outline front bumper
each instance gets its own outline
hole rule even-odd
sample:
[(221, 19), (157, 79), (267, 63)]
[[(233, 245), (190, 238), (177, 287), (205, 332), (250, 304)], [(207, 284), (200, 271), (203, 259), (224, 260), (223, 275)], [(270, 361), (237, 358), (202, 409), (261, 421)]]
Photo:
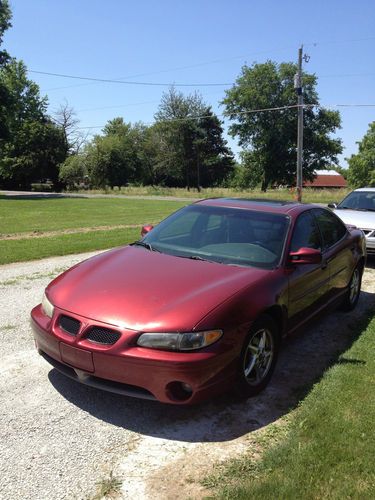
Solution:
[[(237, 352), (234, 345), (227, 344), (222, 339), (208, 348), (193, 352), (170, 352), (138, 347), (135, 342), (140, 332), (116, 328), (121, 333), (121, 337), (114, 345), (106, 346), (93, 343), (85, 339), (84, 331), (93, 326), (107, 327), (112, 326), (92, 321), (56, 308), (52, 320), (45, 316), (39, 304), (31, 311), (31, 324), (38, 352), (54, 367), (67, 376), (84, 384), (104, 390), (134, 397), (158, 400), (163, 403), (184, 404), (193, 404), (222, 392), (231, 386), (234, 379)], [(70, 335), (59, 327), (58, 317), (67, 314), (80, 321), (82, 325), (81, 332), (76, 336)], [(186, 391), (186, 386), (190, 386), (191, 391)]]
[(367, 254), (371, 256), (375, 256), (375, 230), (369, 230), (363, 229), (364, 235), (365, 233), (366, 242), (366, 246)]

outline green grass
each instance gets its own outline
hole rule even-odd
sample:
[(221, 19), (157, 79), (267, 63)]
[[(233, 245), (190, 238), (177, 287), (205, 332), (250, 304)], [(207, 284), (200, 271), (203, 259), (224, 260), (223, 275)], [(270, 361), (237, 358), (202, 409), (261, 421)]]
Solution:
[(152, 222), (158, 222), (172, 212), (185, 205), (185, 202), (157, 200), (119, 199), (110, 198), (106, 199), (68, 198), (46, 199), (39, 198), (29, 199), (17, 199), (10, 197), (0, 197), (0, 234), (10, 234), (26, 232), (57, 231), (65, 229), (105, 226), (138, 224), (140, 225)]
[(9, 263), (39, 259), (51, 256), (58, 256), (110, 248), (126, 244), (140, 238), (140, 228), (134, 229), (117, 229), (105, 231), (96, 231), (84, 233), (72, 234), (62, 234), (57, 236), (31, 239), (9, 240), (4, 240), (0, 241), (0, 264), (5, 264)]
[(248, 456), (238, 459), (227, 464), (222, 471), (219, 479), (208, 481), (208, 486), (215, 486), (219, 497), (229, 499), (329, 499), (375, 499), (375, 435), (374, 431), (375, 413), (375, 396), (374, 391), (375, 369), (375, 318), (370, 323), (353, 345), (323, 377), (297, 409), (288, 416), (278, 438), (272, 439), (261, 460), (252, 457), (250, 451)]
[[(105, 199), (68, 198), (46, 199), (20, 199), (0, 197), (0, 234), (18, 235), (18, 239), (0, 239), (0, 264), (40, 259), (45, 257), (70, 254), (95, 250), (106, 249), (128, 243), (140, 238), (140, 228), (142, 224), (158, 222), (174, 211), (187, 203), (183, 202), (158, 200), (118, 199), (109, 198)], [(42, 233), (52, 231), (59, 233), (42, 236), (37, 238), (23, 238), (21, 233)], [(90, 228), (89, 232), (80, 232), (73, 234), (64, 233), (65, 230)], [(137, 228), (110, 228), (116, 225), (137, 225)], [(94, 230), (99, 226), (105, 226), (105, 230)]]
[[(290, 189), (271, 189), (264, 193), (258, 189), (250, 190), (238, 190), (227, 188), (209, 188), (203, 189), (199, 192), (195, 189), (188, 190), (183, 188), (172, 188), (156, 186), (145, 186), (141, 187), (121, 187), (121, 189), (109, 189), (85, 191), (81, 193), (104, 194), (116, 195), (121, 194), (129, 196), (169, 196), (185, 198), (233, 197), (264, 198), (272, 199), (293, 200), (297, 197), (295, 191)], [(341, 201), (351, 190), (346, 188), (334, 189), (311, 189), (307, 188), (303, 190), (303, 202), (312, 202), (327, 203)]]

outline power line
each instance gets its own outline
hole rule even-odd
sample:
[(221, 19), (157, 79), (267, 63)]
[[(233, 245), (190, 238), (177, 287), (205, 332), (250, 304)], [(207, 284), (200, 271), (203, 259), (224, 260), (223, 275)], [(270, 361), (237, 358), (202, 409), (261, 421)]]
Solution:
[[(146, 76), (193, 68), (239, 59), (243, 59), (247, 57), (274, 52), (279, 52), (291, 49), (292, 45), (284, 48), (264, 50), (233, 57), (216, 59), (199, 63), (151, 72), (141, 73), (135, 75), (113, 79), (103, 79), (83, 77), (32, 70), (28, 70), (32, 73), (76, 79), (92, 81), (92, 84), (99, 83), (119, 83), (141, 85), (159, 86), (174, 85), (170, 84), (145, 82), (129, 82), (125, 80), (142, 76)], [(365, 37), (356, 39), (336, 40), (305, 43), (305, 46), (316, 47), (319, 45), (340, 44), (375, 40), (375, 37)], [(216, 84), (173, 84), (176, 86), (209, 86), (214, 85), (221, 86), (232, 85), (232, 83), (220, 83)], [(82, 86), (89, 85), (91, 84), (82, 84), (80, 85), (74, 85), (45, 89), (44, 92)], [(323, 77), (358, 76), (369, 76), (365, 74), (366, 75), (328, 75)]]
[[(227, 113), (215, 114), (214, 116), (226, 118), (231, 114), (236, 115), (241, 115), (252, 114), (262, 112), (284, 111), (291, 109), (296, 109), (300, 107), (297, 103), (296, 105), (291, 105), (276, 107), (253, 109), (239, 112), (231, 113)], [(323, 109), (335, 107), (375, 107), (375, 104), (334, 104), (330, 105), (310, 104), (303, 104), (302, 106), (304, 109), (317, 108)], [(214, 115), (202, 115), (158, 121), (159, 122), (168, 123), (190, 121), (198, 120), (208, 118), (210, 118)], [(77, 127), (77, 129), (95, 129), (104, 128), (106, 125), (97, 126)], [(145, 125), (151, 125), (157, 122), (146, 122)]]
[[(238, 115), (270, 111), (278, 111), (285, 110), (298, 107), (298, 105), (289, 105), (291, 106), (286, 106), (267, 108), (248, 110), (240, 112), (236, 112), (235, 114)], [(214, 115), (200, 115), (181, 118), (177, 118), (166, 120), (161, 120), (161, 122), (169, 123), (178, 122), (191, 121), (203, 119), (210, 118)], [(83, 129), (90, 129), (103, 128), (105, 125), (101, 126), (79, 127), (76, 128)], [(229, 116), (223, 113), (221, 114), (215, 114), (215, 116), (220, 117), (225, 117)], [(149, 122), (148, 124), (156, 123), (154, 122)], [(314, 104), (309, 106), (315, 106)]]
[(337, 104), (333, 105), (325, 106), (326, 107), (375, 107), (375, 104)]
[(232, 82), (220, 83), (200, 83), (196, 84), (174, 83), (169, 82), (167, 83), (144, 82), (134, 81), (129, 81), (109, 79), (105, 79), (72, 75), (63, 74), (47, 72), (32, 70), (28, 70), (28, 72), (38, 74), (74, 79), (89, 81), (105, 83), (114, 83), (127, 85), (150, 86), (164, 86), (187, 87), (194, 87), (229, 86), (234, 84)]
[[(27, 70), (31, 73), (72, 79), (88, 81), (94, 83), (111, 83), (128, 85), (166, 87), (164, 86), (172, 87), (170, 86), (179, 87), (210, 87), (231, 86), (235, 85), (235, 82), (221, 82), (199, 83), (184, 83), (166, 82), (168, 83), (160, 82), (145, 82), (114, 79), (108, 79), (89, 77), (48, 72), (32, 70)], [(374, 73), (367, 73), (363, 74), (351, 74), (315, 75), (319, 78), (350, 77), (355, 77), (374, 76)], [(74, 87), (77, 86), (70, 86), (66, 87), (58, 87), (50, 90), (55, 90)], [(83, 84), (79, 86), (84, 86), (87, 84)]]
[(318, 78), (334, 78), (353, 77), (362, 77), (375, 76), (375, 73), (354, 73), (350, 74), (339, 74), (321, 75), (317, 75)]
[[(283, 48), (266, 50), (254, 52), (239, 56), (234, 56), (227, 58), (216, 59), (208, 61), (182, 66), (161, 70), (151, 72), (141, 73), (134, 75), (114, 79), (119, 81), (140, 77), (154, 75), (163, 73), (167, 73), (172, 71), (176, 71), (195, 68), (224, 62), (233, 60), (242, 59), (252, 56), (270, 53), (271, 52), (281, 52), (286, 50), (290, 50), (293, 46), (289, 46)], [(90, 82), (86, 84), (65, 86), (61, 87), (57, 87), (49, 89), (45, 89), (45, 91), (56, 90), (83, 86), (90, 85)], [(91, 83), (91, 84), (95, 84), (95, 82)]]
[(372, 37), (367, 37), (355, 39), (337, 40), (330, 40), (332, 41), (327, 40), (322, 42), (316, 42), (304, 43), (305, 46), (314, 47), (318, 46), (319, 45), (342, 44), (349, 43), (353, 43), (358, 42), (375, 40), (375, 36), (370, 36)]
[[(86, 108), (80, 109), (75, 110), (77, 113), (91, 111), (96, 111), (110, 109), (116, 109), (126, 107), (138, 106), (149, 104), (156, 104), (160, 102), (161, 101), (157, 101), (153, 100), (155, 101), (147, 101), (132, 103), (121, 104), (106, 106), (90, 108)], [(352, 106), (359, 107), (363, 106), (366, 107), (370, 107), (373, 105), (369, 104), (353, 104), (355, 105), (347, 104), (348, 105), (343, 104), (341, 105), (330, 105), (331, 107), (338, 106), (348, 107)], [(214, 92), (216, 93), (202, 94), (202, 97), (206, 97), (217, 93), (218, 92)]]

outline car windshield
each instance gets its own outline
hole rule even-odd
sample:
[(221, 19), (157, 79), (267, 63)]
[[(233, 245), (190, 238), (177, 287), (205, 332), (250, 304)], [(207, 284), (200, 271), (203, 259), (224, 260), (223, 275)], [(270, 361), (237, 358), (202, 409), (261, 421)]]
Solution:
[(353, 191), (339, 204), (337, 208), (342, 209), (362, 210), (375, 211), (375, 191)]
[(163, 221), (143, 238), (142, 242), (150, 245), (150, 249), (176, 256), (199, 260), (206, 260), (229, 265), (251, 266), (271, 269), (279, 264), (290, 219), (285, 215), (249, 210), (231, 208), (196, 205), (191, 205), (180, 210)]

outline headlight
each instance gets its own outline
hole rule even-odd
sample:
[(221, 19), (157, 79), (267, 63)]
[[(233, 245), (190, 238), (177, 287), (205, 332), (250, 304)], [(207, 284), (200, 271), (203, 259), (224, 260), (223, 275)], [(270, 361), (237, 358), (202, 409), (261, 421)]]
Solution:
[(43, 313), (50, 318), (52, 318), (54, 311), (54, 307), (50, 301), (48, 299), (45, 293), (44, 292), (41, 305)]
[(138, 339), (137, 343), (139, 346), (157, 349), (178, 351), (193, 350), (202, 348), (212, 344), (221, 338), (223, 334), (222, 330), (210, 330), (212, 331), (199, 332), (177, 333), (143, 333)]

